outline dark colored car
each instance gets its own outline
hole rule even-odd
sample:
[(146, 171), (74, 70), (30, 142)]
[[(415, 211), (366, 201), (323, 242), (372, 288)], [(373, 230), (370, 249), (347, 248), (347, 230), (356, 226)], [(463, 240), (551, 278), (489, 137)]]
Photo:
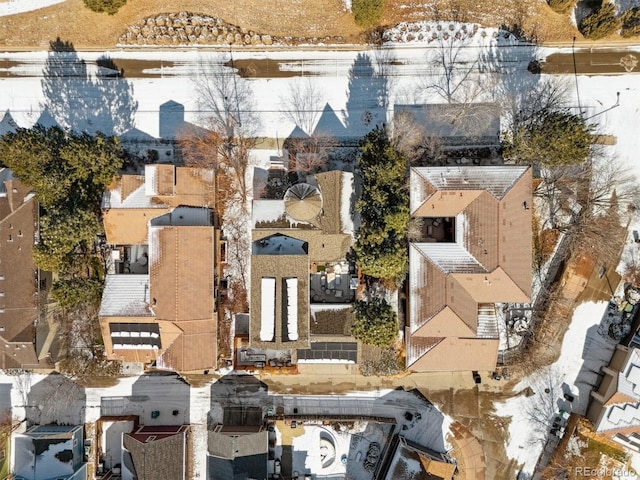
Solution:
[(481, 384), (482, 380), (480, 374), (479, 375), (478, 371), (473, 371), (472, 374), (475, 384)]

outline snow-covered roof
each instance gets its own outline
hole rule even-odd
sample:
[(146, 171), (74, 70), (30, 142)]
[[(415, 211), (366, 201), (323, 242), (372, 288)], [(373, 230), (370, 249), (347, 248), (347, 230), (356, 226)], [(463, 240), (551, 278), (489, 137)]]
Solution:
[(145, 186), (141, 185), (126, 197), (123, 202), (120, 186), (112, 190), (106, 190), (103, 195), (102, 204), (103, 209), (119, 208), (128, 209), (166, 208), (166, 205), (152, 200), (152, 197), (146, 195), (145, 190)]
[(414, 246), (434, 264), (441, 270), (446, 273), (481, 273), (485, 272), (484, 267), (462, 246), (457, 243), (415, 243)]
[(0, 194), (6, 194), (6, 187), (5, 182), (14, 180), (18, 179), (14, 176), (13, 171), (7, 168), (0, 168)]
[(353, 173), (349, 172), (342, 172), (342, 178), (340, 196), (340, 218), (343, 233), (353, 234), (354, 232), (353, 214), (351, 208), (352, 197), (354, 193), (354, 180)]
[[(82, 427), (76, 426), (52, 425), (34, 426), (24, 434), (17, 434), (15, 440), (16, 451), (15, 464), (15, 472), (18, 478), (69, 478), (81, 465), (73, 451), (78, 451), (74, 446), (74, 433), (78, 432)], [(82, 441), (82, 435), (78, 434), (77, 441)]]
[(211, 211), (209, 208), (203, 207), (178, 207), (168, 213), (155, 218), (150, 221), (150, 227), (175, 226), (212, 226)]
[(287, 322), (287, 327), (288, 339), (292, 341), (298, 340), (298, 278), (286, 278)]
[(121, 274), (115, 275), (106, 275), (104, 288), (99, 313), (101, 317), (126, 317), (153, 316), (149, 308), (149, 275)]
[[(487, 191), (500, 200), (526, 171), (530, 167), (524, 166), (510, 166), (486, 166), (430, 167), (416, 167), (411, 170), (439, 190), (483, 190)], [(417, 198), (419, 190), (416, 186), (412, 186), (412, 194)], [(418, 181), (418, 178), (414, 177), (414, 181)]]
[(308, 243), (304, 241), (282, 234), (276, 234), (257, 240), (252, 243), (252, 255), (306, 255), (308, 252)]
[(634, 426), (640, 426), (640, 349), (634, 348), (630, 350), (624, 365), (619, 372), (617, 380), (617, 391), (631, 399), (635, 399), (635, 403), (618, 403), (606, 406), (605, 414), (596, 427), (597, 431), (603, 431)]
[(423, 127), (427, 136), (440, 138), (445, 140), (451, 137), (484, 138), (488, 137), (493, 138), (497, 142), (500, 129), (500, 109), (497, 104), (487, 103), (467, 103), (463, 104), (453, 103), (445, 103), (441, 104), (394, 104), (394, 115), (404, 112), (410, 113), (414, 118), (416, 123)]
[(477, 337), (482, 338), (498, 338), (498, 323), (495, 304), (481, 304), (478, 309)]
[(256, 225), (262, 223), (274, 222), (286, 216), (285, 205), (284, 200), (261, 199), (259, 200), (254, 200), (252, 206), (252, 228), (256, 228)]
[(261, 315), (260, 338), (261, 341), (273, 341), (275, 334), (275, 299), (276, 279), (271, 277), (265, 278), (261, 278)]

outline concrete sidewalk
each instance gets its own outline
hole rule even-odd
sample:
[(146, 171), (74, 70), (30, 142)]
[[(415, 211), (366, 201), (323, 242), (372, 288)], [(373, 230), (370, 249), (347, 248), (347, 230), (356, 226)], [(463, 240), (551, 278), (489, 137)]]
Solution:
[[(470, 372), (431, 372), (409, 373), (392, 377), (368, 376), (361, 375), (356, 365), (333, 364), (319, 365), (303, 365), (298, 365), (299, 374), (280, 375), (258, 372), (256, 376), (269, 386), (270, 393), (340, 394), (355, 391), (364, 391), (401, 388), (408, 390), (416, 388), (426, 395), (431, 391), (471, 389), (476, 386)], [(506, 388), (506, 382), (493, 380), (490, 372), (480, 372), (483, 381), (478, 387), (480, 391), (501, 392)]]

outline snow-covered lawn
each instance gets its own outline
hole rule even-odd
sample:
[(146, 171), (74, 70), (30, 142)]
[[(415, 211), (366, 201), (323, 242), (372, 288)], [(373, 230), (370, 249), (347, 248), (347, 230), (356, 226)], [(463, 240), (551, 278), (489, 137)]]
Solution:
[[(508, 457), (523, 464), (523, 472), (532, 473), (548, 436), (554, 415), (563, 410), (585, 415), (591, 389), (596, 383), (600, 368), (608, 363), (615, 346), (614, 342), (598, 333), (598, 327), (607, 306), (607, 302), (588, 302), (580, 305), (575, 309), (570, 325), (564, 337), (560, 357), (555, 363), (524, 378), (513, 389), (520, 394), (506, 401), (493, 404), (498, 416), (511, 417), (506, 448)], [(575, 398), (572, 404), (563, 398), (565, 393), (571, 393)]]
[(0, 17), (36, 10), (60, 3), (64, 2), (66, 0), (10, 0), (7, 2), (0, 2)]

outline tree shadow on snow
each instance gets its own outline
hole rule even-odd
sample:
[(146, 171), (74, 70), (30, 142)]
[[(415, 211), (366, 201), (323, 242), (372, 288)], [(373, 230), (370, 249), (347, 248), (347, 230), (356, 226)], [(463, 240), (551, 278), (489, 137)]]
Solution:
[(79, 57), (72, 43), (58, 38), (51, 42), (43, 74), (42, 87), (45, 99), (41, 107), (62, 127), (91, 134), (101, 132), (106, 135), (119, 135), (133, 128), (138, 104), (133, 95), (133, 85), (124, 78), (124, 70), (118, 68), (114, 61), (105, 55), (98, 59), (95, 66), (89, 67), (85, 61)]

